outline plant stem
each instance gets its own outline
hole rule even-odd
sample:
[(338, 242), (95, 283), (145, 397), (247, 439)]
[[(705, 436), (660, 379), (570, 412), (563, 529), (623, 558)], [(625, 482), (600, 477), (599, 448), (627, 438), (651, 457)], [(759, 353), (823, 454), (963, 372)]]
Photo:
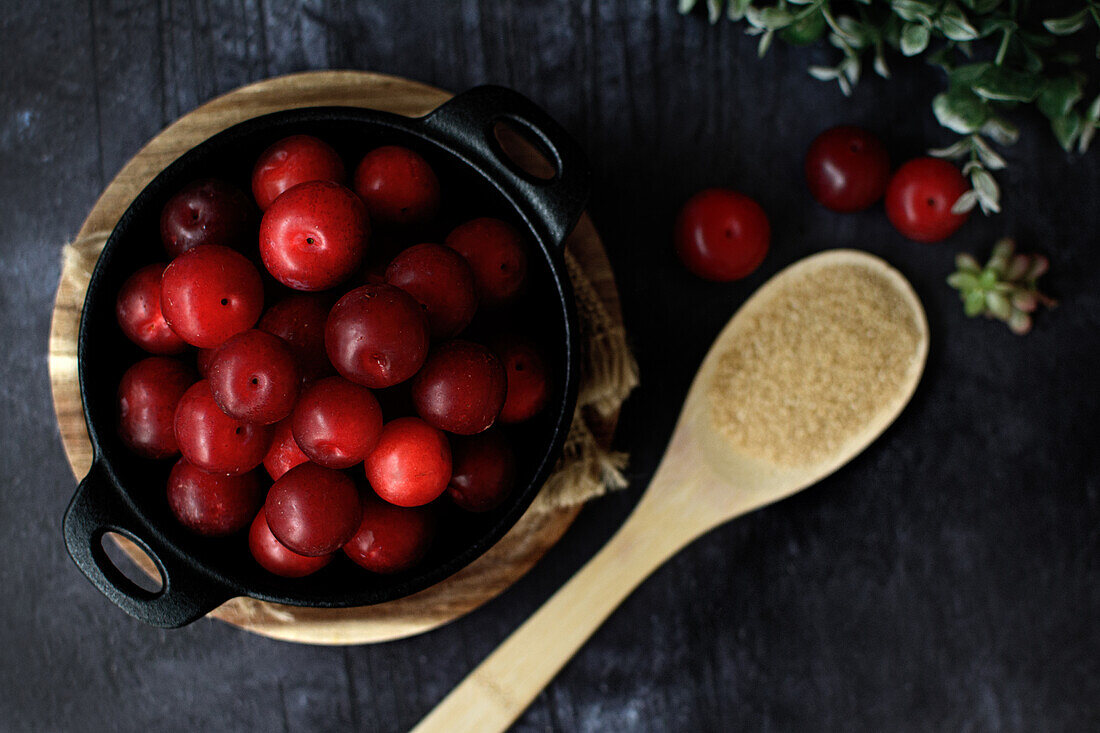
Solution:
[(824, 18), (829, 27), (839, 36), (847, 41), (850, 39), (849, 35), (842, 29), (833, 17), (826, 3), (823, 3), (821, 9)]
[(994, 63), (997, 66), (1001, 66), (1006, 55), (1012, 35), (1013, 29), (1009, 28), (1005, 28), (1003, 32), (1003, 37), (997, 52)]

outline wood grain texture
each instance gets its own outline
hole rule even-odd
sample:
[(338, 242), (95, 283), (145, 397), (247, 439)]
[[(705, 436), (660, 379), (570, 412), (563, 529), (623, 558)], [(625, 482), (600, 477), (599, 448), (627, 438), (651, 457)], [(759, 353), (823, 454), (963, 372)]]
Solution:
[[(897, 236), (880, 208), (841, 216), (815, 204), (802, 185), (802, 157), (814, 136), (831, 125), (859, 124), (882, 136), (894, 164), (952, 142), (929, 109), (944, 80), (940, 70), (888, 53), (892, 79), (882, 81), (867, 68), (851, 98), (805, 74), (807, 65), (837, 63), (835, 48), (773, 45), (763, 60), (742, 25), (676, 13), (676, 0), (410, 0), (379, 2), (304, 0), (45, 0), (5, 4), (0, 33), (0, 330), (0, 395), (5, 441), (0, 454), (0, 588), (0, 708), (8, 728), (55, 731), (406, 731), (606, 543), (632, 509), (663, 453), (693, 374), (715, 334), (756, 287), (786, 264), (827, 247), (858, 247), (882, 256), (909, 277), (927, 308), (934, 338), (925, 379), (909, 407), (873, 448), (819, 486), (707, 534), (638, 587), (516, 722), (518, 733), (666, 733), (670, 731), (1100, 731), (1100, 457), (1089, 429), (1100, 422), (1100, 246), (1100, 148), (1084, 156), (1062, 154), (1040, 115), (1009, 114), (1022, 131), (1018, 144), (1003, 149), (1003, 215), (971, 218), (956, 236), (938, 245), (914, 245)], [(280, 643), (210, 620), (171, 633), (150, 629), (119, 612), (73, 568), (60, 540), (60, 520), (74, 483), (54, 419), (44, 361), (61, 252), (109, 180), (154, 134), (185, 113), (233, 88), (275, 75), (325, 68), (369, 69), (414, 78), (454, 91), (489, 82), (511, 86), (546, 108), (588, 150), (595, 173), (591, 212), (614, 268), (627, 325), (645, 380), (624, 407), (615, 447), (629, 451), (631, 488), (591, 503), (547, 556), (509, 591), (452, 624), (396, 642), (339, 648)], [(758, 273), (733, 284), (702, 283), (681, 268), (669, 243), (678, 208), (690, 195), (708, 186), (729, 186), (756, 198), (772, 220), (772, 246)], [(965, 318), (956, 293), (943, 284), (956, 251), (985, 256), (996, 238), (1009, 234), (1053, 260), (1045, 285), (1062, 303), (1022, 339), (997, 324)]]
[[(241, 121), (280, 109), (326, 105), (362, 106), (412, 116), (423, 115), (451, 97), (447, 92), (408, 80), (373, 73), (328, 71), (291, 75), (248, 85), (207, 103), (176, 121), (146, 144), (138, 154), (126, 164), (101, 195), (66, 254), (53, 310), (48, 361), (55, 411), (67, 458), (78, 479), (92, 466), (92, 450), (84, 422), (77, 373), (77, 338), (83, 298), (98, 255), (125, 208), (159, 171), (196, 144)], [(528, 511), (500, 541), (476, 561), (447, 580), (411, 596), (375, 606), (344, 609), (297, 608), (242, 597), (230, 600), (209, 615), (238, 627), (273, 638), (315, 644), (357, 644), (392, 640), (428, 631), (465, 614), (498, 595), (528, 571), (560, 538), (580, 512), (580, 506), (552, 511)], [(622, 322), (613, 274), (596, 231), (586, 215), (566, 242), (568, 249), (578, 260), (614, 320)], [(150, 558), (124, 537), (112, 535), (129, 557), (153, 578), (159, 576)], [(616, 414), (595, 422), (594, 431), (603, 445), (609, 445), (617, 418)], [(519, 157), (532, 154), (519, 139), (511, 139), (506, 148)]]

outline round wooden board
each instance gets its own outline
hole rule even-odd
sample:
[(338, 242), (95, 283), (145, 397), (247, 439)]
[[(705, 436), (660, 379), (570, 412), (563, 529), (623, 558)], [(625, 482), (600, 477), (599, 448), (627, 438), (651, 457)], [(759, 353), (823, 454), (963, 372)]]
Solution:
[[(320, 71), (284, 76), (248, 85), (208, 102), (170, 125), (151, 140), (124, 166), (101, 195), (66, 253), (52, 317), (48, 360), (55, 410), (66, 455), (77, 479), (85, 476), (94, 458), (84, 422), (77, 375), (77, 338), (81, 310), (91, 272), (107, 238), (131, 201), (166, 166), (199, 142), (243, 120), (283, 109), (323, 105), (362, 106), (410, 116), (424, 115), (452, 96), (448, 92), (402, 78), (356, 71)], [(257, 634), (290, 641), (318, 644), (356, 644), (391, 640), (421, 633), (460, 617), (501, 593), (525, 573), (559, 540), (578, 514), (578, 507), (553, 511), (528, 511), (504, 538), (479, 559), (449, 579), (412, 596), (376, 606), (344, 609), (315, 609), (276, 605), (247, 598), (232, 599), (209, 615)], [(618, 296), (610, 264), (591, 220), (585, 215), (567, 241), (568, 250), (580, 263), (614, 320), (622, 322)], [(158, 575), (149, 558), (128, 541), (118, 538), (126, 554), (154, 578)], [(609, 444), (617, 420), (615, 416), (593, 427), (599, 441)]]

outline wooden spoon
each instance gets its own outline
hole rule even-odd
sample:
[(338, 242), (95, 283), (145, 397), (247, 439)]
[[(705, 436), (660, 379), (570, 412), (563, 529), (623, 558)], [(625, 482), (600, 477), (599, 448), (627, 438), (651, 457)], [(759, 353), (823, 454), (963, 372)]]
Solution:
[[(668, 448), (650, 484), (630, 517), (599, 553), (456, 687), (415, 729), (414, 733), (469, 731), (479, 733), (506, 730), (625, 597), (668, 558), (707, 531), (734, 518), (788, 496), (824, 478), (852, 459), (884, 431), (910, 400), (922, 373), (928, 349), (928, 328), (921, 303), (906, 278), (878, 258), (853, 250), (832, 250), (815, 255), (791, 265), (768, 281), (741, 307), (715, 340), (695, 377)], [(770, 295), (785, 282), (813, 276), (814, 270), (837, 264), (855, 264), (877, 272), (911, 310), (919, 334), (904, 378), (897, 389), (850, 439), (822, 461), (798, 468), (782, 468), (737, 452), (712, 424), (709, 388), (721, 355), (734, 343), (749, 314), (769, 306)]]

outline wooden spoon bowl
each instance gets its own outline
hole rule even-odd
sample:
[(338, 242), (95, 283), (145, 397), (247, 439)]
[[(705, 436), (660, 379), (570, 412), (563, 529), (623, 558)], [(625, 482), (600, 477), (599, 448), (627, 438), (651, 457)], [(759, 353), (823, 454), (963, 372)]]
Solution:
[[(861, 452), (891, 424), (911, 398), (923, 372), (929, 344), (928, 327), (922, 305), (907, 280), (881, 259), (856, 250), (832, 250), (806, 258), (779, 272), (747, 300), (716, 338), (693, 381), (668, 447), (651, 482), (630, 517), (602, 550), (474, 671), (417, 726), (416, 731), (489, 731), (506, 729), (626, 596), (664, 561), (705, 532), (732, 519), (796, 493), (831, 474)], [(823, 458), (802, 465), (784, 466), (737, 450), (714, 424), (712, 387), (723, 355), (735, 345), (753, 317), (772, 305), (775, 294), (793, 282), (815, 276), (821, 269), (839, 265), (853, 265), (864, 268), (884, 282), (910, 313), (917, 333), (901, 379), (891, 392), (863, 422)]]

